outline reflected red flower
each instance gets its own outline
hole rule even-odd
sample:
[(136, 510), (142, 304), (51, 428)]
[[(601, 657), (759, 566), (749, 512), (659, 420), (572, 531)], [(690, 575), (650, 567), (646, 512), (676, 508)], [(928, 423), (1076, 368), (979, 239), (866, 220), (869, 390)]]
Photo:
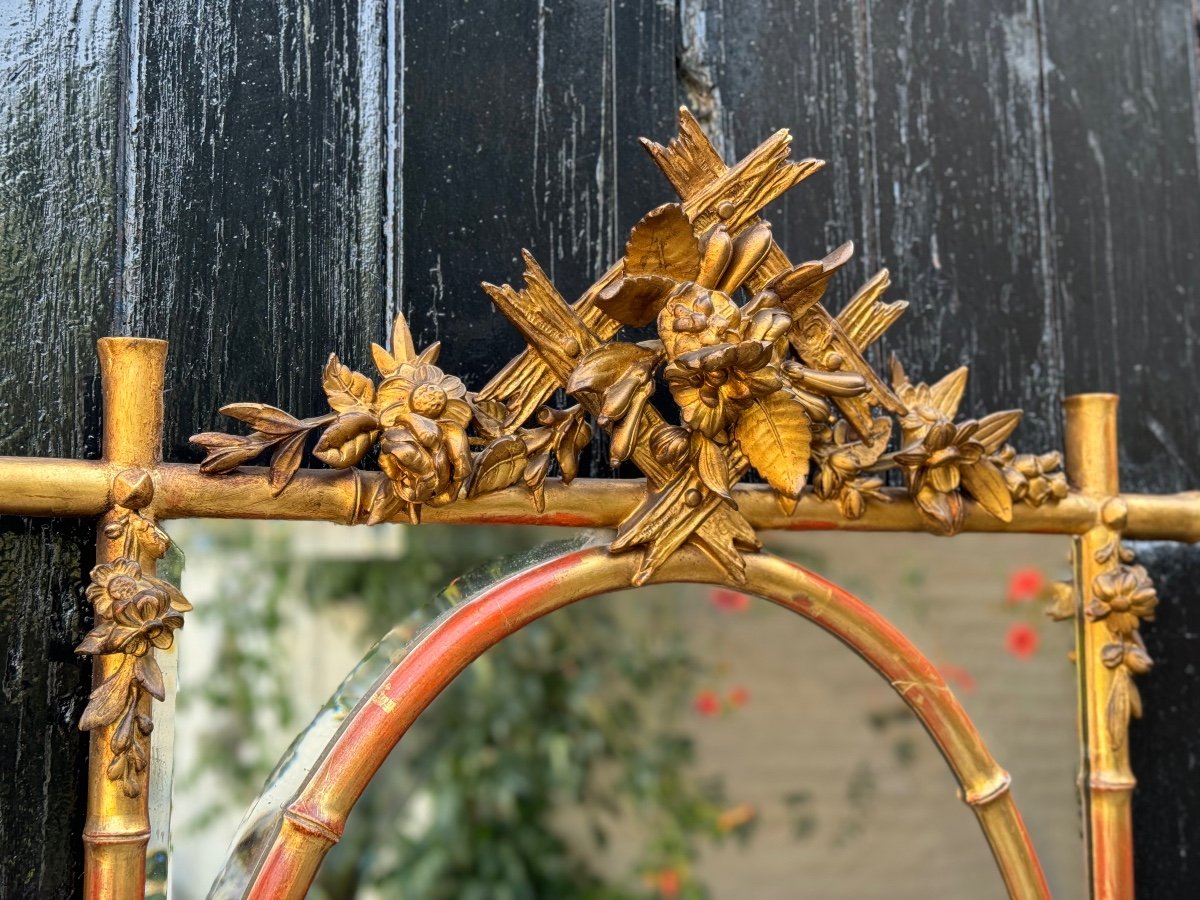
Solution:
[(662, 870), (657, 874), (656, 885), (659, 894), (665, 898), (674, 898), (679, 895), (681, 887), (681, 879), (679, 874), (675, 869), (667, 868)]
[(723, 811), (718, 815), (717, 826), (720, 831), (727, 832), (737, 829), (749, 823), (758, 815), (754, 806), (748, 803), (742, 803)]
[(744, 706), (749, 702), (750, 698), (748, 690), (741, 686), (736, 686), (729, 691), (728, 700), (730, 705), (736, 708)]
[(1036, 568), (1030, 567), (1017, 570), (1010, 576), (1008, 584), (1007, 599), (1009, 603), (1014, 604), (1029, 602), (1044, 598), (1047, 588), (1047, 580), (1043, 572)]
[(711, 592), (710, 601), (714, 608), (723, 612), (743, 612), (749, 607), (750, 599), (746, 594), (726, 589), (719, 589)]
[(693, 706), (696, 712), (701, 715), (707, 717), (711, 717), (717, 715), (721, 709), (721, 703), (719, 698), (715, 692), (710, 690), (704, 690), (696, 694), (693, 702)]
[(947, 663), (940, 666), (939, 671), (948, 683), (956, 686), (967, 694), (973, 693), (976, 687), (975, 679), (965, 667)]
[(1039, 645), (1039, 636), (1037, 630), (1027, 623), (1015, 623), (1009, 628), (1006, 638), (1006, 649), (1012, 655), (1020, 659), (1028, 659), (1036, 653)]

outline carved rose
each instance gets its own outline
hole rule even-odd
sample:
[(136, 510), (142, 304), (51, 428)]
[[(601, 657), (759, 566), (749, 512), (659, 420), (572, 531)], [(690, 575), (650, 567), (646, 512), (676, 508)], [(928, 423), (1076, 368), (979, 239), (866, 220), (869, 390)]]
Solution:
[(143, 573), (138, 563), (123, 557), (110, 563), (97, 565), (91, 572), (91, 582), (86, 593), (95, 608), (97, 624), (85, 638), (76, 652), (95, 654), (121, 652), (134, 656), (143, 656), (153, 647), (167, 649), (173, 644), (173, 631), (183, 625), (183, 614), (193, 607), (173, 585)]
[(465, 399), (466, 389), (462, 381), (428, 362), (405, 362), (398, 365), (394, 373), (381, 382), (376, 397), (380, 425), (384, 428), (380, 446), (380, 466), (393, 484), (398, 495), (410, 503), (449, 502), (457, 496), (459, 489), (470, 473), (471, 459), (466, 429), (472, 419), (472, 409)]

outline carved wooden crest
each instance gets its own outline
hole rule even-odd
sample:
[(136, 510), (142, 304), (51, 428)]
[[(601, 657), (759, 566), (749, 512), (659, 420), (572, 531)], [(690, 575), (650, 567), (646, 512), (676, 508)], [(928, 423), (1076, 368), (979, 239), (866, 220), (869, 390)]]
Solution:
[[(438, 344), (417, 352), (403, 317), (396, 321), (390, 348), (372, 347), (378, 379), (350, 370), (332, 354), (322, 376), (332, 414), (303, 420), (263, 404), (237, 403), (222, 409), (254, 430), (246, 436), (207, 432), (191, 439), (209, 452), (201, 471), (224, 473), (271, 450), (270, 483), (281, 492), (299, 466), (308, 433), (322, 428), (314, 455), (335, 469), (356, 466), (373, 447), (388, 480), (367, 500), (368, 522), (382, 521), (402, 510), (417, 522), (421, 508), (524, 484), (537, 506), (553, 460), (566, 483), (574, 477), (594, 424), (607, 432), (611, 465), (630, 460), (646, 475), (648, 490), (643, 503), (619, 528), (611, 550), (642, 552), (639, 584), (683, 543), (696, 544), (739, 581), (743, 554), (760, 546), (753, 529), (739, 514), (729, 489), (754, 468), (790, 511), (808, 486), (821, 499), (836, 500), (846, 518), (861, 517), (868, 503), (885, 502), (884, 473), (897, 470), (933, 529), (949, 535), (961, 528), (966, 494), (1000, 520), (1010, 520), (1014, 501), (1038, 505), (1066, 495), (1059, 454), (1020, 455), (1006, 444), (1022, 413), (1014, 410), (956, 422), (967, 373), (963, 367), (932, 385), (913, 383), (895, 358), (886, 379), (867, 362), (865, 352), (908, 306), (881, 300), (889, 282), (886, 270), (875, 275), (836, 316), (820, 304), (829, 280), (853, 257), (848, 243), (819, 261), (791, 264), (759, 215), (764, 207), (824, 165), (818, 160), (789, 161), (790, 134), (779, 131), (733, 167), (726, 167), (687, 109), (680, 111), (680, 134), (666, 146), (643, 142), (682, 200), (650, 211), (631, 231), (624, 257), (571, 305), (527, 251), (523, 286), (483, 284), (492, 300), (530, 345), (478, 392), (437, 368)], [(654, 325), (656, 337), (638, 342), (621, 339), (622, 328)], [(560, 387), (579, 404), (563, 410), (545, 405)], [(666, 419), (658, 410), (672, 404), (678, 415)]]

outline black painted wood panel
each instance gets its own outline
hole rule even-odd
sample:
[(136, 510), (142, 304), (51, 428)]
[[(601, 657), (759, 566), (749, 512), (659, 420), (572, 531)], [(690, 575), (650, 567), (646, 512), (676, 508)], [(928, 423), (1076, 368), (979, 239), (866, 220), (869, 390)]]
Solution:
[[(110, 330), (116, 254), (116, 189), (120, 63), (119, 4), (105, 0), (30, 2), (8, 3), (0, 17), (0, 334), (0, 454), (94, 456), (97, 451), (94, 339)], [(90, 522), (37, 521), (0, 518), (0, 807), (0, 897), (68, 897), (76, 891), (82, 874), (81, 834), (85, 807), (86, 738), (75, 727), (90, 688), (89, 666), (72, 653), (86, 623), (81, 581), (91, 564), (94, 530)]]
[(323, 408), (320, 374), (326, 355), (336, 348), (350, 364), (367, 364), (369, 342), (384, 337), (387, 144), (385, 3), (377, 1), (277, 3), (263, 0), (226, 4), (197, 2), (143, 3), (137, 17), (140, 50), (136, 103), (137, 129), (128, 147), (136, 181), (129, 189), (127, 287), (117, 311), (120, 332), (171, 340), (167, 390), (167, 457), (193, 459), (187, 436), (217, 426), (222, 403), (254, 399), (306, 414)]
[(1133, 798), (1135, 875), (1139, 898), (1192, 898), (1200, 887), (1200, 863), (1196, 858), (1200, 840), (1200, 687), (1200, 548), (1164, 543), (1136, 545), (1140, 561), (1152, 574), (1162, 600), (1154, 623), (1142, 629), (1148, 650), (1157, 663), (1151, 673), (1141, 680), (1140, 689), (1145, 706), (1145, 717), (1133, 725), (1130, 738), (1133, 766), (1138, 782)]
[(1145, 0), (1137, 3), (1097, 4), (1082, 0), (1047, 0), (1045, 11), (1046, 96), (1057, 265), (1056, 285), (1061, 294), (1061, 332), (1069, 391), (1108, 390), (1122, 395), (1122, 475), (1125, 486), (1145, 490), (1178, 490), (1200, 484), (1200, 421), (1192, 393), (1200, 378), (1200, 287), (1200, 162), (1197, 155), (1198, 103), (1196, 14), (1190, 0)]

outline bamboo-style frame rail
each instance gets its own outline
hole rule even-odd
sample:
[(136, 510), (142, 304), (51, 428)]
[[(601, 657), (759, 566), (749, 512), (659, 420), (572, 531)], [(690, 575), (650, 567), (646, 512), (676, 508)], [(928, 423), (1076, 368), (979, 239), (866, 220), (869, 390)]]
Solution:
[[(307, 469), (297, 473), (286, 494), (272, 496), (262, 467), (246, 467), (220, 479), (205, 477), (190, 464), (162, 463), (147, 470), (155, 485), (154, 513), (161, 520), (199, 518), (329, 522), (347, 525), (366, 523), (361, 501), (369, 486), (385, 479), (382, 473)], [(999, 521), (968, 500), (963, 533), (998, 533), (1083, 535), (1099, 522), (1108, 499), (1119, 499), (1127, 509), (1126, 539), (1200, 543), (1200, 490), (1168, 494), (1121, 493), (1105, 499), (1074, 491), (1051, 507), (1015, 507), (1012, 522)], [(580, 479), (566, 486), (556, 477), (546, 481), (544, 511), (531, 510), (526, 491), (516, 487), (446, 506), (426, 509), (422, 522), (461, 525), (495, 525), (510, 524), (613, 529), (644, 499), (644, 479)], [(50, 458), (0, 457), (0, 484), (22, 484), (22, 493), (0, 493), (0, 515), (47, 517), (99, 517), (114, 504), (116, 478), (126, 469), (103, 460), (86, 461)], [(794, 512), (784, 511), (767, 485), (739, 484), (731, 490), (739, 509), (756, 530), (936, 533), (902, 488), (884, 489), (891, 502), (869, 506), (861, 518), (846, 520), (833, 500), (821, 500), (807, 488)], [(397, 513), (386, 521), (408, 524), (407, 516)]]

